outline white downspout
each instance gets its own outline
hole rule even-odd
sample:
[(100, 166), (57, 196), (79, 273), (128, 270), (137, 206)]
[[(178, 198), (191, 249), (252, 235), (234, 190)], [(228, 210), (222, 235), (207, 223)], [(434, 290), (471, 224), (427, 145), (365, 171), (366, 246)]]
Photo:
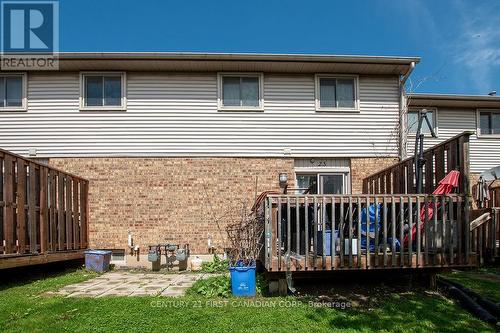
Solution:
[(413, 71), (415, 67), (416, 63), (411, 61), (410, 68), (404, 76), (400, 79), (399, 84), (399, 92), (400, 96), (399, 107), (399, 159), (402, 160), (406, 158), (406, 134), (405, 136), (406, 121), (405, 117), (406, 105), (405, 84), (407, 80)]

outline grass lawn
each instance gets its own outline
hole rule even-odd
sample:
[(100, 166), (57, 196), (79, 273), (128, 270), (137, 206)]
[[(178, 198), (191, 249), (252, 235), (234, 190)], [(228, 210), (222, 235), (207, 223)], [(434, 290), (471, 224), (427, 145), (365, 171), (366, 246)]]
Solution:
[(174, 330), (178, 332), (241, 332), (245, 331), (262, 332), (288, 332), (292, 331), (311, 332), (363, 331), (410, 332), (489, 332), (493, 329), (460, 309), (453, 303), (437, 295), (420, 292), (414, 293), (397, 293), (383, 296), (376, 307), (356, 307), (345, 309), (336, 309), (310, 306), (306, 300), (289, 297), (285, 298), (271, 297), (254, 299), (252, 305), (259, 301), (269, 305), (264, 307), (252, 306), (245, 306), (244, 300), (231, 298), (225, 299), (214, 299), (191, 296), (179, 298), (149, 297), (65, 298), (53, 295), (47, 295), (47, 291), (54, 291), (64, 285), (78, 282), (91, 278), (94, 274), (77, 269), (64, 272), (35, 281), (21, 282), (0, 286), (0, 332), (11, 332), (29, 331), (58, 332), (65, 330), (72, 332), (87, 332), (91, 331), (112, 332), (166, 332)]
[(461, 271), (455, 270), (442, 276), (448, 279), (455, 281), (487, 298), (488, 298), (500, 304), (500, 267), (486, 267), (472, 270), (465, 270)]

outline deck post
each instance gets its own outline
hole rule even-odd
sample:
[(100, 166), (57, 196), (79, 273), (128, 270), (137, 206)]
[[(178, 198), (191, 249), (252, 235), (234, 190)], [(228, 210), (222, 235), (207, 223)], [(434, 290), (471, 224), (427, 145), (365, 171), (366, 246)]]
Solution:
[(326, 220), (326, 214), (327, 216), (326, 207), (326, 200), (324, 196), (320, 199), (322, 200), (321, 209), (321, 216), (322, 236), (322, 266), (324, 270), (326, 267)]
[(45, 253), (49, 247), (49, 235), (48, 214), (48, 210), (47, 206), (48, 200), (47, 182), (48, 178), (48, 170), (44, 167), (40, 167), (39, 176), (40, 174), (40, 201), (39, 205), (40, 235), (40, 239), (41, 253)]
[(467, 195), (465, 196), (464, 211), (464, 216), (463, 216), (465, 231), (465, 257), (466, 255), (465, 261), (467, 265), (470, 264), (470, 252), (471, 248), (470, 235), (470, 205), (469, 196)]
[(5, 244), (4, 251), (7, 254), (13, 253), (14, 239), (14, 232), (13, 228), (14, 222), (14, 212), (13, 205), (14, 201), (13, 186), (14, 182), (13, 165), (13, 158), (9, 155), (5, 155), (4, 160), (4, 182), (3, 186), (4, 200), (5, 204), (3, 212), (3, 232), (5, 240)]
[(26, 167), (24, 159), (18, 158), (17, 161), (17, 225), (18, 253), (26, 253), (26, 220), (25, 215), (26, 193)]
[(318, 224), (319, 226), (318, 220), (317, 199), (316, 195), (313, 200), (314, 207), (313, 208), (314, 213), (313, 228), (313, 248), (314, 254), (313, 253), (314, 266), (313, 264), (314, 269), (317, 269), (317, 265), (318, 245)]
[(265, 241), (264, 245), (265, 265), (266, 269), (269, 270), (271, 266), (270, 264), (271, 262), (271, 258), (270, 254), (271, 250), (271, 243), (272, 235), (271, 231), (270, 210), (270, 203), (271, 199), (270, 197), (266, 197), (265, 202), (265, 206), (264, 210), (265, 214)]
[(281, 201), (279, 197), (278, 196), (277, 203), (277, 212), (278, 216), (277, 221), (278, 243), (277, 249), (278, 259), (278, 270), (281, 270), (281, 260), (282, 252), (281, 254), (282, 240), (282, 216)]
[(420, 216), (421, 208), (420, 210), (421, 199), (420, 194), (418, 197), (417, 195), (416, 210), (416, 265), (418, 268), (421, 264), (420, 262), (421, 248), (421, 220)]
[(30, 162), (29, 164), (28, 195), (28, 231), (30, 246), (30, 253), (38, 253), (37, 244), (37, 234), (36, 211), (36, 188), (37, 184), (36, 175), (36, 167), (34, 163)]

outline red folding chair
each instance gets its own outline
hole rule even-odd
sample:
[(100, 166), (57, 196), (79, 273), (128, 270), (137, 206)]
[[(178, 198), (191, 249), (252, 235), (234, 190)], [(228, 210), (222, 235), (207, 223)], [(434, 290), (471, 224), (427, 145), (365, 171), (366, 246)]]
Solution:
[[(438, 195), (449, 194), (453, 192), (454, 188), (458, 187), (460, 173), (456, 170), (452, 170), (440, 181), (438, 187), (434, 190), (432, 194)], [(423, 222), (420, 224), (421, 232), (422, 234), (425, 226), (425, 219), (426, 213), (425, 208), (425, 204), (422, 204), (420, 211), (420, 220)], [(432, 220), (435, 209), (434, 205), (432, 202), (428, 204), (427, 215), (428, 213), (428, 219)], [(412, 238), (414, 241), (416, 237), (417, 225), (415, 224), (412, 229)], [(404, 245), (408, 246), (409, 239), (409, 235), (407, 234), (404, 239)], [(437, 201), (436, 207), (436, 211), (439, 210), (441, 203)]]

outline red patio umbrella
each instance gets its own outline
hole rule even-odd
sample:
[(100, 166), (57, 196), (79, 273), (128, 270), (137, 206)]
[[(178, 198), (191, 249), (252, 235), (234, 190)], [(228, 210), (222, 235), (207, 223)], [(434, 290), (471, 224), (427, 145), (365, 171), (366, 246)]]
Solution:
[[(438, 187), (434, 190), (432, 194), (437, 195), (441, 195), (448, 194), (452, 193), (453, 189), (458, 187), (460, 174), (457, 170), (452, 170), (440, 181)], [(425, 225), (425, 219), (426, 213), (425, 208), (425, 204), (421, 204), (420, 220), (422, 221), (421, 226), (421, 233)], [(428, 204), (427, 214), (429, 220), (432, 219), (434, 212), (434, 205), (432, 202)], [(416, 223), (412, 229), (412, 239), (415, 239), (416, 233)], [(405, 246), (408, 244), (409, 238), (406, 234), (404, 241)], [(441, 203), (437, 202), (436, 208), (439, 209)]]

